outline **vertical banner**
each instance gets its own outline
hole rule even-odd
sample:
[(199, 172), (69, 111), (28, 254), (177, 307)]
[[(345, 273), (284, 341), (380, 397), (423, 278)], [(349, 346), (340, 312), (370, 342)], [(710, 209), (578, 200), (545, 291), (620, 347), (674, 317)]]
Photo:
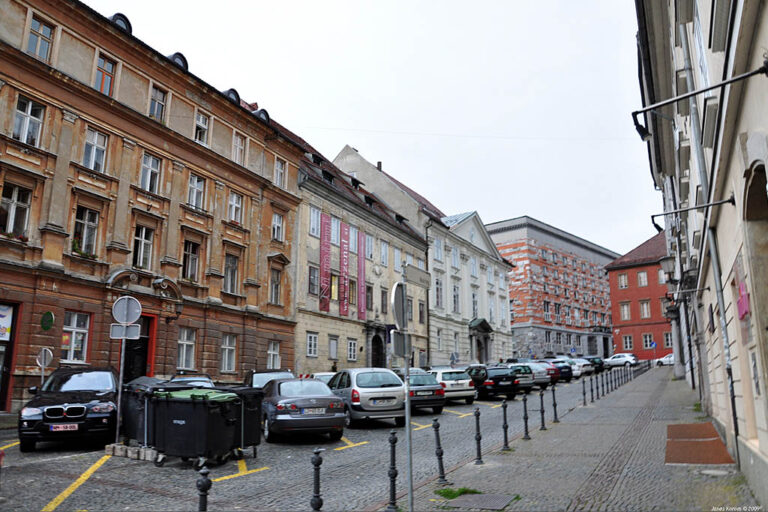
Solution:
[(331, 219), (329, 214), (321, 213), (321, 220), (320, 257), (320, 286), (319, 307), (320, 311), (330, 312), (330, 278), (331, 256)]
[(358, 314), (357, 316), (359, 320), (366, 320), (366, 305), (367, 300), (366, 293), (365, 266), (366, 250), (365, 242), (366, 242), (365, 234), (362, 230), (358, 230), (358, 245), (357, 258), (358, 264), (357, 287), (358, 291), (357, 296)]
[(349, 237), (350, 232), (349, 225), (345, 223), (341, 223), (340, 250), (340, 265), (339, 300), (339, 314), (346, 317), (349, 313), (349, 295), (348, 291), (349, 273), (349, 248), (350, 244)]

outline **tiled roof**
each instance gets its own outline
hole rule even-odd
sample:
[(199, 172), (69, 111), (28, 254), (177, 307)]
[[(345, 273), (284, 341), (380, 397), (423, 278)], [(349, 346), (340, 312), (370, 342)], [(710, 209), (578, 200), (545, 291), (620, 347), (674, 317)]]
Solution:
[(434, 220), (439, 221), (446, 215), (428, 200), (389, 174), (382, 170), (381, 172), (387, 176), (392, 181), (415, 200), (420, 205), (421, 209), (426, 215)]
[(664, 232), (661, 232), (632, 250), (608, 264), (605, 268), (608, 270), (655, 263), (667, 255), (666, 242)]

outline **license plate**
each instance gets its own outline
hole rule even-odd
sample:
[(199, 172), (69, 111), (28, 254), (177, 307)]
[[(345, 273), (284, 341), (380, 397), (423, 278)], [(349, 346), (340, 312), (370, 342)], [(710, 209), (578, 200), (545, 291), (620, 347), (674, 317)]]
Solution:
[(78, 430), (78, 424), (57, 424), (55, 425), (50, 425), (50, 430), (53, 431), (74, 431)]
[(315, 415), (324, 414), (325, 412), (325, 408), (304, 408), (306, 409), (302, 409), (302, 414), (309, 415)]
[(371, 402), (374, 405), (387, 405), (394, 404), (395, 400), (391, 399), (372, 399)]
[(434, 394), (430, 391), (420, 391), (416, 392), (417, 397), (418, 396), (426, 396)]
[(463, 387), (464, 385), (465, 384), (458, 383), (454, 383), (450, 385), (453, 387)]
[(511, 381), (502, 381), (498, 384), (503, 385), (510, 385), (511, 383)]

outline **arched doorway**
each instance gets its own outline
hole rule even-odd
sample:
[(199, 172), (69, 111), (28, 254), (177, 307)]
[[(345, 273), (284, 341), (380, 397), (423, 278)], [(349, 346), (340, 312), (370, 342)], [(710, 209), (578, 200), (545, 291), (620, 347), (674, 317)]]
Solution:
[(385, 355), (384, 342), (378, 334), (374, 335), (371, 341), (371, 367), (386, 367), (386, 359)]

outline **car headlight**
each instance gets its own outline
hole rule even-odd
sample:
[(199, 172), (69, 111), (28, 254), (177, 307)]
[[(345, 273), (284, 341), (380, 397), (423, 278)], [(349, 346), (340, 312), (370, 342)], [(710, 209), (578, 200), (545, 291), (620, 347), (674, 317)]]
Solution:
[(42, 410), (40, 408), (30, 407), (24, 407), (21, 411), (21, 417), (24, 418), (28, 418), (33, 416), (37, 416), (42, 414)]
[(111, 412), (115, 409), (115, 405), (111, 403), (107, 402), (108, 403), (99, 403), (90, 408), (91, 412), (98, 413), (107, 413)]

